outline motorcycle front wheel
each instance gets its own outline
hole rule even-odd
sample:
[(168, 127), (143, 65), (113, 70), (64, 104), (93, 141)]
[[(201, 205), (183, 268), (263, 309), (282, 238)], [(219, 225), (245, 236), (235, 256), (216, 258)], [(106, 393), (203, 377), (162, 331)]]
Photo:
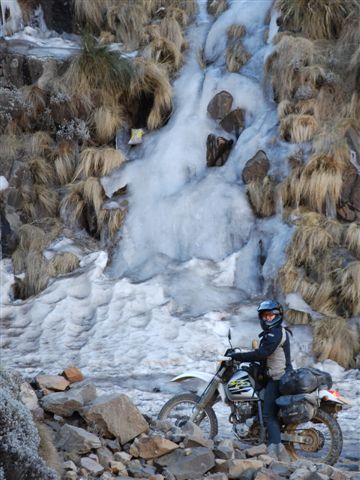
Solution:
[(324, 463), (330, 465), (334, 465), (339, 458), (341, 453), (343, 444), (342, 433), (339, 425), (335, 418), (323, 410), (319, 409), (310, 421), (302, 424), (292, 425), (288, 425), (283, 432), (293, 435), (297, 435), (301, 441), (290, 441), (284, 445), (291, 456), (295, 459), (304, 459), (318, 463)]
[[(158, 416), (159, 420), (169, 420), (174, 426), (182, 427), (191, 417), (194, 411), (194, 407), (198, 404), (200, 397), (191, 393), (186, 393), (184, 394), (180, 394), (173, 397), (162, 407)], [(210, 438), (210, 439), (216, 436), (218, 432), (218, 423), (216, 415), (214, 411), (211, 407), (205, 407), (198, 416), (194, 423), (196, 423), (201, 429), (206, 437)]]

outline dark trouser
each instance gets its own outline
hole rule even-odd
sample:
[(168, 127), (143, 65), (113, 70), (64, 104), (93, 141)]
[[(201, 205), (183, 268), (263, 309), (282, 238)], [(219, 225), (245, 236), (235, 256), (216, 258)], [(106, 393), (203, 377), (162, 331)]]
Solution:
[(268, 436), (268, 444), (278, 444), (281, 442), (280, 429), (280, 425), (277, 416), (278, 408), (275, 401), (280, 395), (279, 388), (279, 380), (270, 380), (267, 384), (265, 389), (264, 404), (264, 409), (263, 413), (264, 417), (264, 422), (267, 428)]

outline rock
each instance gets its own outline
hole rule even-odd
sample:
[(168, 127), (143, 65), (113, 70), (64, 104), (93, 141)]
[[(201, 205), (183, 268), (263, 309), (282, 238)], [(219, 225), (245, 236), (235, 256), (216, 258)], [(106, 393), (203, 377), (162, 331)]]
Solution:
[(117, 474), (127, 475), (127, 471), (125, 466), (122, 462), (116, 461), (111, 461), (110, 464), (110, 468), (112, 473)]
[(88, 457), (82, 457), (80, 461), (81, 466), (87, 470), (92, 474), (96, 476), (97, 476), (101, 475), (104, 471), (104, 467), (92, 459)]
[(214, 443), (212, 440), (204, 438), (203, 430), (192, 422), (188, 421), (182, 428), (182, 432), (184, 433), (185, 437), (183, 442), (185, 447), (194, 447), (201, 446), (206, 447), (212, 449), (214, 445)]
[(152, 475), (156, 474), (156, 470), (155, 467), (148, 465), (141, 465), (140, 463), (130, 462), (127, 466), (127, 470), (131, 477), (140, 478), (144, 479), (148, 478)]
[(233, 144), (233, 140), (228, 140), (223, 137), (217, 137), (213, 134), (209, 134), (207, 138), (207, 155), (206, 153), (207, 165), (208, 167), (223, 166), (226, 162), (228, 158)]
[(358, 172), (356, 167), (350, 162), (347, 162), (346, 168), (344, 170), (342, 176), (343, 181), (340, 196), (340, 203), (343, 204), (349, 203), (351, 199), (351, 195), (353, 191), (354, 185), (358, 176)]
[(273, 461), (272, 465), (271, 463), (271, 468), (273, 472), (279, 475), (287, 477), (291, 474), (291, 469), (289, 468), (289, 464), (283, 463), (284, 462)]
[(230, 112), (233, 101), (233, 97), (229, 92), (225, 91), (221, 91), (214, 96), (207, 106), (207, 110), (212, 119), (222, 119)]
[(66, 470), (70, 470), (77, 471), (77, 468), (74, 462), (70, 460), (63, 463), (63, 468)]
[(206, 476), (206, 480), (228, 480), (228, 478), (226, 474), (221, 472), (216, 472), (218, 473), (212, 473)]
[(178, 480), (189, 480), (199, 478), (215, 466), (215, 458), (212, 451), (205, 447), (197, 447), (197, 448), (182, 450), (183, 449), (178, 449), (171, 453), (163, 456), (156, 460), (157, 465), (164, 467)]
[(121, 449), (119, 440), (117, 438), (113, 440), (106, 440), (106, 444), (108, 448), (115, 452)]
[(263, 180), (266, 176), (268, 172), (270, 167), (270, 163), (265, 152), (260, 150), (249, 160), (246, 163), (242, 173), (242, 178), (245, 184), (248, 184), (254, 181), (259, 180)]
[(76, 472), (74, 471), (69, 471), (67, 472), (66, 472), (64, 476), (64, 480), (77, 480), (78, 478), (78, 476)]
[(319, 473), (320, 472), (311, 472), (306, 476), (306, 480), (328, 480), (329, 477), (327, 475)]
[(244, 475), (245, 472), (250, 475), (254, 475), (255, 472), (263, 467), (263, 463), (257, 460), (249, 459), (243, 460), (239, 460), (236, 459), (227, 461), (228, 468), (228, 472), (229, 479), (235, 479), (239, 477)]
[(54, 375), (39, 375), (35, 377), (35, 379), (41, 389), (48, 389), (58, 391), (64, 391), (70, 384), (70, 382), (63, 377), (62, 376)]
[(258, 460), (262, 461), (266, 466), (271, 465), (274, 461), (274, 459), (268, 455), (259, 455)]
[(89, 452), (93, 448), (98, 448), (102, 447), (100, 439), (96, 435), (92, 434), (81, 428), (80, 428), (66, 424), (60, 429), (59, 437), (57, 443), (59, 448), (65, 451), (71, 452), (75, 452), (80, 454)]
[(330, 477), (333, 472), (333, 468), (329, 465), (324, 464), (320, 464), (318, 467), (317, 472), (325, 475), (328, 477)]
[(53, 413), (67, 417), (71, 416), (75, 412), (81, 410), (83, 406), (96, 398), (96, 389), (95, 385), (91, 383), (87, 383), (77, 388), (72, 388), (64, 392), (55, 393), (49, 394), (42, 398), (41, 403), (44, 409)]
[(74, 367), (69, 367), (65, 369), (64, 368), (63, 374), (67, 380), (71, 383), (79, 382), (83, 380), (84, 378), (83, 374), (82, 373), (78, 368)]
[(21, 400), (26, 406), (30, 411), (33, 411), (39, 408), (40, 408), (39, 402), (36, 394), (32, 387), (26, 382), (25, 382), (21, 384), (20, 389), (20, 398)]
[(244, 459), (246, 459), (246, 456), (244, 451), (237, 449), (235, 449), (234, 452), (234, 458), (239, 460)]
[(252, 457), (261, 455), (265, 455), (267, 452), (267, 447), (265, 444), (261, 444), (261, 445), (251, 447), (251, 448), (245, 450), (245, 454), (249, 457)]
[(353, 186), (353, 189), (351, 195), (351, 199), (350, 197), (351, 204), (356, 211), (360, 213), (360, 176), (358, 175), (355, 182)]
[(215, 455), (217, 458), (226, 460), (230, 459), (234, 457), (234, 449), (231, 441), (227, 440), (224, 440), (220, 442), (219, 443), (214, 450)]
[(244, 129), (245, 118), (245, 114), (243, 110), (237, 108), (229, 113), (221, 120), (220, 125), (224, 130), (231, 134), (234, 134), (238, 138), (240, 134)]
[(114, 453), (114, 460), (119, 461), (125, 464), (126, 466), (131, 460), (132, 456), (129, 454), (125, 452), (118, 452)]
[(137, 408), (133, 404), (127, 396), (123, 394), (114, 394), (100, 397), (93, 401), (89, 406), (84, 408), (82, 414), (87, 422), (95, 424), (99, 431), (106, 435), (110, 434), (119, 438), (121, 444), (125, 444), (142, 433), (148, 430), (148, 424)]
[(266, 468), (263, 468), (258, 471), (257, 472), (254, 478), (254, 480), (281, 480), (282, 477), (281, 477), (275, 473), (270, 469)]
[(60, 34), (64, 32), (69, 33), (79, 33), (79, 27), (78, 22), (75, 17), (74, 12), (73, 5), (71, 0), (38, 0), (38, 3), (41, 5), (46, 25), (49, 30), (54, 30)]
[(110, 463), (110, 462), (114, 460), (114, 457), (111, 451), (107, 448), (103, 446), (104, 447), (99, 448), (96, 453), (97, 453), (99, 461), (99, 463), (105, 467), (108, 467)]
[(333, 468), (333, 471), (331, 475), (330, 474), (330, 479), (333, 480), (346, 480), (347, 478), (347, 476), (341, 471), (337, 469)]
[(347, 204), (337, 207), (337, 214), (339, 218), (348, 222), (360, 221), (360, 212), (354, 209), (350, 203), (347, 203)]
[(155, 435), (151, 437), (144, 437), (139, 439), (136, 443), (136, 447), (138, 450), (138, 454), (141, 458), (146, 459), (156, 458), (168, 453), (169, 453), (178, 448), (177, 444), (158, 435)]
[(17, 237), (10, 224), (5, 209), (0, 204), (0, 228), (1, 248), (0, 253), (2, 258), (11, 257), (12, 253), (16, 250), (18, 241)]

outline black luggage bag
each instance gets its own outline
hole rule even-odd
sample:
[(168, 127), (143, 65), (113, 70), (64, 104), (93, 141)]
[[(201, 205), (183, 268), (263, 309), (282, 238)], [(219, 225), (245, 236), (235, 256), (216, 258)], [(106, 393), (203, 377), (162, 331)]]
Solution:
[(292, 395), (282, 396), (275, 401), (279, 408), (278, 415), (281, 421), (286, 425), (293, 424), (297, 424), (307, 422), (314, 416), (317, 404), (316, 399), (309, 394), (300, 394), (296, 395)]
[(322, 386), (328, 389), (332, 387), (332, 379), (330, 374), (326, 372), (313, 368), (298, 368), (300, 369), (287, 371), (281, 378), (279, 382), (279, 390), (282, 395), (292, 395), (310, 393)]

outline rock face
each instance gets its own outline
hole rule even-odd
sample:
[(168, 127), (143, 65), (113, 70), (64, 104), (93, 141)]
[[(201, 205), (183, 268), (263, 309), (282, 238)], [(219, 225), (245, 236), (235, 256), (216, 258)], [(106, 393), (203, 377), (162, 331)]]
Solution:
[(243, 110), (237, 108), (228, 114), (221, 120), (220, 125), (224, 130), (231, 134), (234, 134), (237, 139), (242, 131), (243, 131), (244, 127), (245, 114)]
[(44, 410), (66, 417), (71, 416), (75, 411), (79, 411), (83, 406), (96, 398), (96, 386), (90, 383), (88, 384), (82, 385), (76, 388), (72, 388), (65, 392), (54, 393), (46, 395), (41, 402)]
[(88, 407), (84, 408), (82, 414), (88, 423), (94, 423), (99, 430), (104, 434), (110, 434), (119, 438), (121, 444), (125, 444), (140, 434), (148, 430), (148, 424), (137, 408), (133, 404), (126, 395), (112, 394), (114, 395), (103, 396), (98, 398)]
[(223, 119), (226, 115), (230, 113), (231, 108), (233, 101), (233, 97), (229, 92), (225, 91), (221, 91), (215, 95), (208, 105), (207, 110), (212, 119)]
[(249, 160), (246, 163), (242, 173), (242, 177), (245, 184), (248, 184), (254, 181), (261, 180), (265, 178), (270, 167), (270, 163), (265, 152), (260, 150)]
[(228, 158), (233, 144), (233, 140), (228, 140), (222, 137), (217, 137), (213, 134), (209, 134), (207, 138), (207, 154), (206, 158), (208, 167), (223, 166), (226, 162)]
[(65, 424), (61, 429), (59, 434), (58, 443), (57, 441), (58, 447), (65, 451), (71, 452), (75, 452), (80, 454), (89, 452), (94, 448), (101, 448), (101, 442), (99, 438), (95, 435), (86, 431), (86, 430), (71, 425)]
[(212, 451), (204, 447), (195, 448), (186, 450), (178, 450), (162, 457), (157, 462), (158, 464), (165, 467), (177, 480), (189, 480), (199, 478), (211, 469), (215, 464), (215, 457)]

